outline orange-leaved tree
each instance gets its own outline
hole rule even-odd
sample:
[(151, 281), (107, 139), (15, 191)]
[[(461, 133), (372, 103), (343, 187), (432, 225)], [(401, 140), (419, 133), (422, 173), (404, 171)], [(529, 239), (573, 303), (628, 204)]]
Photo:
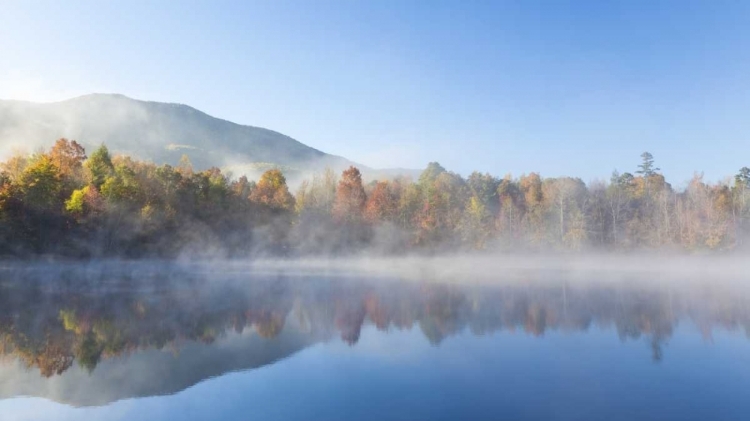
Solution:
[(249, 197), (250, 201), (257, 204), (265, 205), (275, 210), (292, 210), (294, 207), (294, 198), (289, 191), (286, 182), (286, 180), (281, 171), (277, 169), (273, 169), (267, 171), (263, 174), (255, 187)]
[(364, 214), (365, 218), (368, 222), (373, 223), (388, 221), (392, 221), (396, 216), (398, 208), (398, 197), (391, 184), (386, 181), (381, 181), (376, 183), (367, 200)]
[(336, 197), (334, 202), (333, 211), (334, 218), (339, 221), (360, 221), (363, 215), (367, 198), (363, 187), (361, 173), (356, 167), (351, 166), (343, 172), (336, 191)]

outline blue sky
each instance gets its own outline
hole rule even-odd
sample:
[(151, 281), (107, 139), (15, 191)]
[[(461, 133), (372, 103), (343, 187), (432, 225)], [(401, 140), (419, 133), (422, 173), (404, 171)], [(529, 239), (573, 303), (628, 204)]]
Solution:
[(543, 176), (576, 175), (587, 181), (608, 177), (612, 170), (634, 171), (642, 151), (651, 151), (665, 174), (678, 187), (696, 171), (704, 171), (708, 180), (719, 180), (750, 164), (750, 2), (738, 1), (460, 1), (269, 1), (265, 2), (87, 1), (5, 1), (0, 4), (0, 98), (52, 101), (92, 92), (115, 92), (142, 99), (185, 103), (223, 119), (278, 130), (316, 148), (376, 167), (422, 168), (433, 159), (464, 175), (475, 169), (499, 175), (539, 171)]

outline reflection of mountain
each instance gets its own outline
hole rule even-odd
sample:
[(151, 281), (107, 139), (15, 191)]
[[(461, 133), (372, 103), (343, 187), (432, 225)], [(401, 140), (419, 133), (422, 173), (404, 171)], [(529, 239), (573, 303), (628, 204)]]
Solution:
[(350, 280), (338, 277), (331, 281), (301, 276), (249, 276), (240, 274), (199, 274), (177, 268), (153, 268), (137, 271), (64, 271), (43, 281), (41, 272), (0, 269), (0, 356), (0, 398), (22, 395), (40, 396), (77, 405), (97, 405), (124, 398), (174, 393), (207, 378), (273, 363), (321, 340), (336, 336), (353, 346), (358, 342), (363, 324), (371, 323), (382, 331), (413, 328), (437, 347), (449, 336), (466, 331), (478, 336), (504, 330), (520, 330), (539, 337), (551, 330), (586, 332), (592, 325), (613, 328), (622, 340), (644, 340), (655, 361), (662, 359), (662, 346), (682, 320), (691, 320), (708, 337), (715, 328), (750, 330), (749, 296), (746, 290), (716, 283), (678, 287), (639, 282), (621, 283), (518, 282), (468, 286), (412, 282)]
[(76, 406), (102, 405), (121, 399), (170, 394), (178, 392), (209, 378), (216, 377), (232, 371), (247, 370), (267, 365), (291, 355), (312, 343), (311, 336), (286, 330), (273, 340), (265, 339), (254, 333), (246, 332), (241, 334), (231, 333), (211, 344), (188, 342), (171, 351), (150, 349), (104, 360), (91, 373), (76, 364), (60, 375), (48, 378), (41, 376), (38, 371), (30, 370), (17, 361), (3, 366), (0, 370), (0, 399), (23, 395), (41, 397)]

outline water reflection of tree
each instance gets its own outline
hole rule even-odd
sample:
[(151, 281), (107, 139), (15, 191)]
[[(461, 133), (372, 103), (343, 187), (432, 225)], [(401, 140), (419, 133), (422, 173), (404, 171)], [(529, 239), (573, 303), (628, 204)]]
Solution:
[(565, 285), (520, 285), (463, 287), (428, 283), (294, 282), (283, 278), (214, 285), (191, 283), (172, 288), (128, 288), (95, 294), (65, 289), (44, 289), (32, 282), (0, 289), (0, 353), (38, 369), (43, 376), (59, 375), (76, 363), (88, 371), (94, 370), (101, 360), (146, 349), (179, 348), (186, 340), (210, 344), (230, 332), (241, 332), (251, 329), (264, 338), (273, 339), (284, 329), (290, 318), (300, 330), (323, 339), (335, 334), (352, 346), (358, 342), (364, 324), (371, 323), (380, 330), (419, 328), (431, 344), (438, 346), (445, 338), (467, 331), (477, 336), (504, 330), (520, 330), (539, 337), (551, 330), (586, 331), (592, 326), (613, 327), (622, 341), (646, 339), (655, 361), (663, 359), (663, 348), (681, 319), (690, 318), (709, 338), (711, 330), (717, 327), (750, 331), (750, 313), (746, 296), (717, 288), (677, 293), (669, 290), (608, 285), (575, 288)]

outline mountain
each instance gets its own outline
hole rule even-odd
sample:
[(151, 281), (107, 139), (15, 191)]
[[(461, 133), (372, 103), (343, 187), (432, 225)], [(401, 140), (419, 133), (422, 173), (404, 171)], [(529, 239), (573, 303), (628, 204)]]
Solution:
[(39, 397), (74, 406), (100, 406), (124, 399), (175, 394), (208, 379), (219, 377), (230, 372), (247, 371), (269, 365), (293, 355), (321, 340), (309, 335), (286, 329), (273, 340), (265, 339), (252, 332), (230, 333), (211, 344), (192, 342), (183, 343), (179, 350), (164, 350), (148, 349), (128, 355), (104, 360), (91, 372), (77, 364), (60, 375), (49, 378), (42, 377), (37, 371), (28, 369), (22, 362), (13, 360), (0, 362), (0, 400), (23, 396)]
[(354, 164), (370, 177), (409, 172), (398, 170), (373, 170), (338, 156), (328, 154), (308, 146), (290, 137), (268, 129), (237, 124), (208, 115), (187, 105), (136, 100), (119, 94), (92, 94), (54, 103), (36, 103), (21, 101), (0, 100), (0, 158), (18, 148), (27, 151), (50, 147), (56, 139), (63, 137), (78, 140), (89, 152), (104, 142), (113, 153), (121, 153), (158, 163), (177, 164), (183, 155), (187, 155), (196, 169), (203, 169), (215, 166), (232, 171), (235, 175), (246, 174), (254, 178), (264, 170), (274, 167), (281, 168), (290, 178), (329, 167), (337, 171)]

